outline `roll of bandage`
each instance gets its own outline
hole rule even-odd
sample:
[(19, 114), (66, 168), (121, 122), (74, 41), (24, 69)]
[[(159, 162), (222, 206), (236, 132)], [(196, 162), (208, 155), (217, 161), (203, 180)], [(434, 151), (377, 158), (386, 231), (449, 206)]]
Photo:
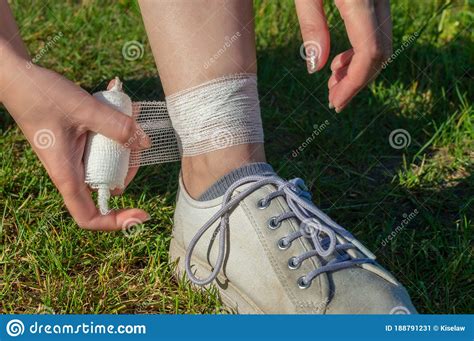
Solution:
[[(85, 182), (92, 188), (97, 189), (98, 193), (98, 204), (101, 214), (105, 215), (110, 212), (108, 204), (111, 190), (124, 188), (124, 183), (129, 167), (130, 149), (98, 133), (89, 132), (84, 158), (85, 168)], [(132, 116), (132, 100), (122, 90), (122, 83), (116, 77), (114, 86), (109, 90), (96, 93), (93, 96), (100, 101), (129, 116)]]

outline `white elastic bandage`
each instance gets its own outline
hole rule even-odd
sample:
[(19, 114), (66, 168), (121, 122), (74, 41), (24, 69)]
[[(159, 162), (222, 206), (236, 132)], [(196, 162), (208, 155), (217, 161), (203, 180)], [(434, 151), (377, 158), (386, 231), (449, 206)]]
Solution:
[(143, 101), (141, 102), (133, 102), (133, 111), (136, 121), (151, 140), (151, 147), (147, 149), (139, 151), (132, 151), (130, 157), (130, 162), (129, 166), (133, 167), (149, 165), (168, 162), (180, 161), (180, 153), (178, 148), (177, 139), (170, 119), (167, 112), (166, 103), (162, 101)]
[[(128, 169), (130, 150), (116, 142), (98, 133), (90, 132), (88, 136), (84, 157), (85, 169), (85, 181), (90, 187), (98, 190), (98, 201), (100, 210), (103, 215), (109, 213), (108, 202), (110, 195), (110, 190), (124, 187), (124, 182)], [(121, 91), (121, 82), (116, 78), (115, 86), (110, 90), (96, 93), (93, 96), (100, 101), (109, 105), (127, 115), (132, 117), (132, 103), (129, 97)]]
[(255, 74), (238, 74), (221, 77), (166, 97), (168, 112), (177, 135), (181, 151), (183, 156), (193, 156), (240, 144), (263, 143), (263, 133), (257, 87), (257, 79)]

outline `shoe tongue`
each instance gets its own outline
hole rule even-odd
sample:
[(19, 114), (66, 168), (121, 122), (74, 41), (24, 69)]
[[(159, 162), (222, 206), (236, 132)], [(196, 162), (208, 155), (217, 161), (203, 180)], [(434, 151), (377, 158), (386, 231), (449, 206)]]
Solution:
[(267, 176), (276, 175), (271, 165), (263, 162), (258, 162), (256, 163), (250, 163), (242, 166), (231, 171), (222, 177), (218, 180), (205, 191), (197, 200), (200, 201), (205, 201), (214, 199), (224, 195), (228, 188), (233, 185), (237, 181), (248, 176), (262, 175)]

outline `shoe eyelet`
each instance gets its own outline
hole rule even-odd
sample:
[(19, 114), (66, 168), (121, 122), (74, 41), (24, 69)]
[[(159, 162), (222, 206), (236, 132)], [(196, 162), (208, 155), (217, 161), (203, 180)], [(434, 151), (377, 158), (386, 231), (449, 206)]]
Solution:
[(272, 230), (274, 230), (280, 227), (281, 223), (281, 221), (276, 223), (277, 219), (276, 217), (273, 217), (268, 220), (268, 222), (267, 227)]
[(262, 210), (267, 208), (270, 204), (270, 201), (266, 201), (265, 199), (260, 199), (257, 203), (257, 208), (262, 209)]
[(296, 257), (291, 257), (288, 261), (288, 265), (289, 269), (294, 270), (298, 269), (301, 265), (301, 263), (299, 262), (295, 263)]
[(305, 276), (300, 277), (297, 281), (298, 287), (301, 289), (306, 289), (310, 287), (311, 286), (311, 282), (306, 283), (305, 278)]
[(287, 243), (286, 244), (284, 238), (282, 238), (277, 242), (279, 243), (277, 243), (280, 250), (285, 250), (289, 248), (291, 246), (291, 242)]

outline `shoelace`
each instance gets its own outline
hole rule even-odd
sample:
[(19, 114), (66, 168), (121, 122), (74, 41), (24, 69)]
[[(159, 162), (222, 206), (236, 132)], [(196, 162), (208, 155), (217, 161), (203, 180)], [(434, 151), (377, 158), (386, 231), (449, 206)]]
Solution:
[[(223, 202), (221, 207), (198, 231), (191, 241), (187, 249), (185, 260), (186, 273), (191, 281), (198, 285), (207, 285), (217, 277), (223, 266), (225, 255), (230, 212), (246, 197), (258, 189), (268, 184), (274, 185), (277, 189), (258, 202), (259, 208), (265, 209), (275, 197), (281, 196), (285, 198), (290, 210), (270, 219), (268, 227), (277, 229), (284, 219), (297, 218), (300, 222), (300, 228), (281, 239), (277, 244), (282, 250), (290, 247), (292, 242), (299, 238), (309, 238), (312, 242), (314, 249), (289, 259), (288, 266), (292, 269), (298, 268), (304, 260), (316, 256), (326, 257), (337, 251), (337, 256), (322, 266), (311, 271), (298, 279), (298, 286), (303, 289), (310, 286), (314, 278), (323, 273), (351, 267), (358, 264), (375, 262), (375, 256), (358, 241), (354, 237), (351, 233), (333, 221), (312, 203), (310, 193), (306, 191), (303, 180), (298, 178), (288, 181), (274, 175), (270, 176), (259, 175), (245, 177), (237, 181), (227, 189), (223, 197)], [(219, 234), (219, 249), (216, 263), (210, 275), (204, 279), (199, 279), (192, 273), (191, 260), (195, 248), (202, 235), (220, 218), (219, 224), (215, 235)], [(357, 249), (367, 258), (351, 258), (344, 250)], [(251, 184), (239, 193), (232, 197), (236, 188), (249, 183)], [(346, 239), (347, 243), (338, 243), (337, 234)]]

